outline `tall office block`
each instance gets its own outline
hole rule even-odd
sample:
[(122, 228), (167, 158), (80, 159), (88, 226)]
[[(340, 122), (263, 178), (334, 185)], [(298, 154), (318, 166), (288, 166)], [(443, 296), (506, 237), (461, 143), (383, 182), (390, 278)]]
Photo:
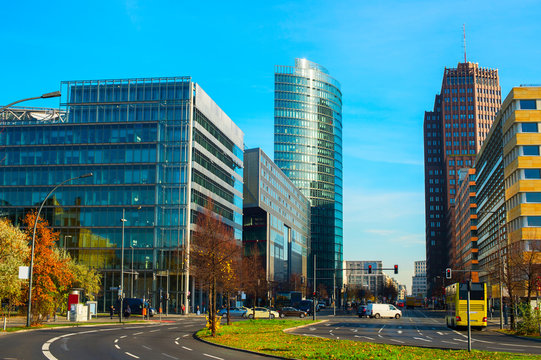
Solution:
[(91, 172), (95, 176), (64, 185), (56, 191), (45, 206), (42, 214), (60, 234), (60, 244), (76, 259), (99, 270), (103, 274), (102, 291), (98, 299), (100, 311), (105, 311), (116, 298), (121, 275), (122, 219), (125, 210), (124, 252), (125, 294), (150, 298), (156, 303), (160, 290), (170, 293), (168, 305), (171, 311), (178, 310), (182, 304), (186, 304), (188, 292), (194, 289), (183, 260), (195, 219), (209, 197), (214, 200), (215, 210), (232, 230), (240, 244), (242, 233), (243, 133), (204, 91), (188, 77), (130, 79), (62, 82), (61, 111), (50, 117), (30, 114), (24, 117), (9, 115), (1, 120), (5, 131), (0, 135), (6, 157), (0, 164), (0, 199), (4, 211), (16, 222), (29, 210), (38, 206), (52, 186), (72, 177)]
[(310, 204), (306, 198), (260, 148), (246, 150), (244, 154), (244, 202), (243, 225), (243, 245), (246, 255), (258, 254), (264, 261), (267, 279), (273, 286), (274, 291), (297, 290), (301, 288), (307, 276), (307, 248), (309, 236)]
[(449, 262), (450, 240), (454, 235), (454, 209), (458, 180), (458, 169), (465, 167), (472, 167), (475, 157), (487, 135), (501, 102), (498, 70), (482, 68), (474, 63), (466, 62), (458, 64), (456, 68), (445, 68), (440, 94), (436, 95), (433, 111), (425, 112), (424, 124), (425, 194), (427, 276), (429, 295), (441, 296), (443, 284), (441, 279)]
[(412, 278), (412, 296), (419, 296), (423, 298), (426, 297), (427, 291), (427, 278), (426, 265), (426, 261), (414, 261), (414, 275)]
[[(313, 258), (316, 254), (316, 268), (327, 269), (337, 269), (341, 267), (343, 254), (342, 165), (342, 96), (339, 83), (322, 66), (304, 59), (296, 59), (295, 66), (277, 66), (275, 72), (275, 123), (274, 154), (275, 162), (310, 201), (311, 205), (311, 233), (309, 263), (309, 278), (313, 277)], [(317, 271), (317, 276), (328, 290), (332, 289), (335, 270)], [(339, 288), (342, 283), (341, 271), (336, 271), (336, 283)]]

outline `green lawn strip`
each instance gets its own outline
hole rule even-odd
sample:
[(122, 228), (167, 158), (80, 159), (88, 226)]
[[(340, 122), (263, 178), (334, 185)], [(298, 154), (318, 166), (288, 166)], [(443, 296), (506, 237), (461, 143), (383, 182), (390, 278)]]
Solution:
[(276, 320), (255, 320), (236, 322), (228, 326), (222, 326), (217, 333), (218, 337), (212, 338), (209, 331), (205, 329), (199, 331), (196, 335), (207, 341), (231, 347), (254, 351), (287, 358), (298, 359), (430, 359), (484, 359), (488, 360), (511, 359), (533, 359), (538, 357), (518, 354), (477, 351), (468, 352), (464, 350), (444, 350), (370, 343), (345, 340), (324, 339), (322, 338), (294, 335), (283, 332), (284, 329), (309, 324), (314, 321), (308, 320)]

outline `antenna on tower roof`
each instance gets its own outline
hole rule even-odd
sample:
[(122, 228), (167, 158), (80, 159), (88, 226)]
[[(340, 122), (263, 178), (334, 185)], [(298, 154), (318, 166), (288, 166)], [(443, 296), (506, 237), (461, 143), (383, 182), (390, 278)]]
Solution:
[(465, 28), (465, 24), (463, 24), (463, 39), (464, 55), (464, 60), (465, 64), (467, 62), (466, 49), (466, 37)]

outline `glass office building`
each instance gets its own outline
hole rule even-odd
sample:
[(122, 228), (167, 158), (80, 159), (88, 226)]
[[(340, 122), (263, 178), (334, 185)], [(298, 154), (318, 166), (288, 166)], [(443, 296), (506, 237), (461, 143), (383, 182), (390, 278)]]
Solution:
[[(313, 259), (316, 254), (316, 268), (341, 268), (343, 253), (343, 237), (342, 133), (342, 96), (339, 84), (324, 67), (304, 59), (296, 59), (295, 66), (277, 66), (275, 70), (275, 133), (274, 142), (275, 162), (282, 170), (311, 202), (311, 230), (310, 253), (308, 261), (309, 278), (313, 277)], [(334, 271), (318, 271), (317, 276), (327, 287), (328, 293), (332, 293)], [(342, 272), (338, 271), (336, 285), (341, 288), (342, 280)]]
[[(102, 285), (103, 289), (98, 298), (100, 311), (107, 309), (116, 298), (120, 282), (122, 221), (124, 210), (124, 290), (127, 297), (145, 297), (157, 302), (160, 291), (169, 293), (168, 309), (174, 311), (186, 304), (188, 289), (195, 293), (194, 283), (183, 260), (196, 214), (209, 196), (214, 200), (215, 210), (234, 231), (236, 239), (241, 242), (242, 232), (243, 133), (203, 90), (188, 77), (78, 81), (62, 82), (61, 111), (13, 109), (1, 118), (4, 131), (0, 136), (5, 158), (0, 164), (0, 199), (4, 215), (19, 223), (26, 212), (38, 206), (53, 186), (67, 179), (91, 172), (94, 176), (69, 183), (57, 189), (45, 205), (42, 215), (60, 234), (59, 246), (65, 248), (76, 259), (99, 270), (103, 274)], [(57, 116), (46, 116), (50, 112)]]
[(307, 245), (309, 236), (310, 204), (308, 200), (294, 185), (291, 181), (271, 160), (260, 148), (246, 150), (244, 156), (244, 205), (243, 244), (246, 255), (258, 254), (262, 259), (265, 266), (267, 280), (273, 285), (273, 290), (297, 290), (296, 285), (300, 287), (307, 275)]

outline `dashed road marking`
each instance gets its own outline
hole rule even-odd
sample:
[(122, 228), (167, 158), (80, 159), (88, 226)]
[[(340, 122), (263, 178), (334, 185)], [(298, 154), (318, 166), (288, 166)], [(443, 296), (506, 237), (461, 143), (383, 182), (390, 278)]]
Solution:
[(224, 360), (225, 359), (215, 356), (204, 353), (203, 354), (203, 355), (214, 359), (220, 360)]
[(356, 335), (354, 336), (360, 338), (365, 338), (369, 340), (375, 340), (374, 338), (366, 336), (362, 336)]
[(460, 339), (454, 338), (453, 339), (453, 340), (463, 342), (467, 342), (467, 340)]
[(189, 334), (185, 334), (185, 335), (182, 336), (185, 337), (189, 336)]
[(384, 326), (380, 328), (378, 332), (378, 333), (382, 333), (381, 332), (385, 327), (387, 325), (382, 325)]
[(120, 336), (120, 339), (126, 338), (128, 336), (126, 335), (122, 335), (124, 336)]
[(178, 341), (180, 338), (180, 337), (178, 337), (174, 339), (176, 340), (174, 341)]
[(115, 348), (119, 349), (120, 351), (120, 347), (119, 346), (115, 344)]
[(441, 342), (454, 345), (458, 345), (458, 343), (454, 342), (453, 342), (442, 340)]
[(184, 346), (181, 347), (184, 349), (190, 351), (192, 351), (192, 349)]
[(149, 331), (152, 332), (150, 333), (160, 331), (160, 329), (155, 329), (157, 330), (153, 330)]
[(116, 343), (120, 340), (118, 339), (116, 339), (115, 338), (114, 343)]
[(134, 333), (133, 336), (136, 336), (145, 333), (143, 332), (136, 332), (138, 333)]
[(175, 357), (165, 353), (162, 353), (162, 355), (165, 355), (163, 356), (173, 359), (177, 359), (175, 360), (179, 359)]
[(444, 334), (443, 333), (438, 331), (437, 334), (443, 336)]
[(153, 349), (147, 346), (143, 345), (142, 346), (142, 347), (148, 350), (152, 350)]
[(135, 355), (128, 352), (125, 352), (125, 354), (134, 358), (139, 359), (139, 357)]
[(389, 340), (394, 341), (399, 343), (403, 343), (401, 344), (405, 343), (402, 341), (390, 338)]
[(398, 334), (402, 334), (404, 332), (402, 330), (398, 330), (397, 332)]
[(175, 340), (175, 344), (178, 345), (179, 345), (179, 342)]
[(417, 337), (413, 337), (413, 339), (419, 340), (427, 342), (431, 342), (431, 340), (423, 338)]

